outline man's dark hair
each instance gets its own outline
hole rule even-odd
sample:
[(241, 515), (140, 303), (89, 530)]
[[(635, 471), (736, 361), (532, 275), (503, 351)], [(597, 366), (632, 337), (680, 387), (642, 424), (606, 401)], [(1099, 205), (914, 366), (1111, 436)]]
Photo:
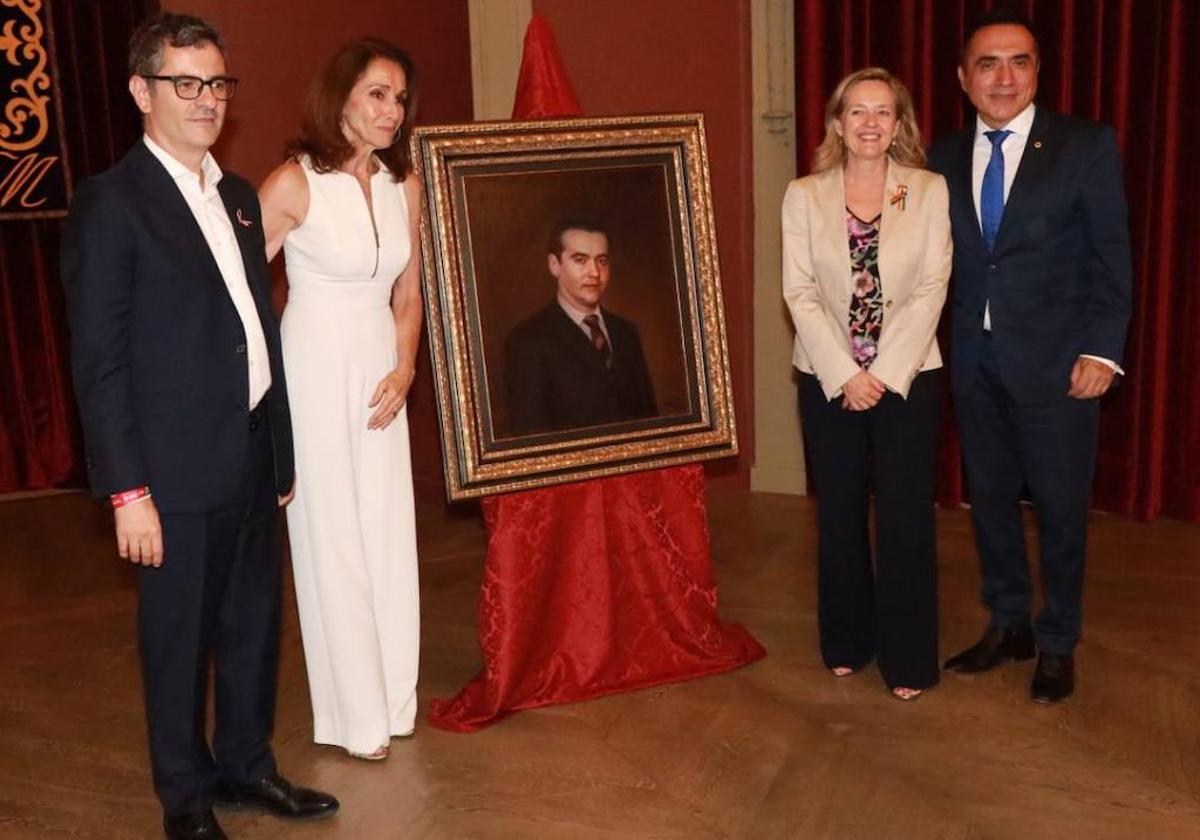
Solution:
[(548, 253), (561, 257), (564, 248), (563, 235), (570, 230), (578, 230), (589, 233), (599, 233), (605, 235), (611, 245), (611, 237), (605, 225), (596, 219), (581, 216), (568, 218), (559, 221), (552, 230), (548, 239)]
[(1033, 38), (1038, 56), (1040, 57), (1041, 51), (1040, 39), (1037, 31), (1028, 17), (1016, 9), (1006, 6), (999, 6), (988, 11), (974, 20), (966, 30), (960, 57), (960, 63), (965, 59), (967, 49), (972, 39), (977, 32), (985, 27), (997, 25), (1015, 25), (1025, 28)]
[(216, 29), (205, 20), (191, 15), (162, 12), (149, 18), (140, 25), (130, 38), (128, 66), (130, 75), (156, 75), (162, 70), (164, 49), (167, 45), (175, 48), (202, 46), (210, 43), (225, 53), (224, 43)]

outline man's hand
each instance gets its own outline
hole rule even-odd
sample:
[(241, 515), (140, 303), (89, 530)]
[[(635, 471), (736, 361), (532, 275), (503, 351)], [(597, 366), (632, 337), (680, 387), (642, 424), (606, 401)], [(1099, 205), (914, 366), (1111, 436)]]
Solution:
[(286, 495), (276, 497), (278, 500), (278, 507), (282, 508), (289, 504), (294, 499), (296, 491), (295, 479), (293, 482), (289, 490)]
[(1071, 371), (1069, 396), (1078, 399), (1093, 399), (1102, 396), (1110, 387), (1113, 381), (1115, 372), (1112, 368), (1097, 360), (1089, 358), (1079, 357)]
[(863, 411), (875, 407), (886, 391), (886, 387), (882, 381), (865, 370), (862, 370), (843, 385), (843, 393), (842, 408), (854, 411)]
[(125, 505), (114, 510), (114, 519), (119, 555), (133, 563), (139, 563), (144, 566), (160, 567), (163, 561), (163, 542), (161, 524), (157, 510), (152, 499), (148, 498), (143, 500)]

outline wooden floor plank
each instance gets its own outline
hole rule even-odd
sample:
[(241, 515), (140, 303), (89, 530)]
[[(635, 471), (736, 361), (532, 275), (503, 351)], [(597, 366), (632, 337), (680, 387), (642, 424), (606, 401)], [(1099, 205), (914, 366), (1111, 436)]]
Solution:
[[(815, 609), (815, 515), (810, 499), (726, 491), (710, 501), (713, 552), (724, 617), (744, 623), (768, 648), (768, 658), (740, 671), (574, 705), (524, 712), (475, 735), (456, 735), (421, 726), (413, 738), (395, 741), (388, 761), (370, 765), (311, 743), (311, 718), (294, 600), (289, 592), (285, 608), (275, 746), (281, 766), (290, 777), (336, 792), (344, 808), (333, 820), (297, 826), (249, 813), (220, 814), (231, 837), (457, 840), (461, 838), (607, 840), (630, 838), (942, 838), (946, 840), (1196, 838), (1200, 830), (1200, 528), (1168, 519), (1145, 525), (1117, 516), (1093, 516), (1086, 601), (1086, 635), (1078, 651), (1079, 692), (1060, 707), (1039, 707), (1027, 699), (1032, 662), (973, 676), (945, 675), (940, 685), (910, 705), (891, 699), (873, 667), (843, 680), (827, 675), (817, 656)], [(76, 494), (8, 500), (0, 510), (0, 838), (158, 838), (160, 815), (150, 787), (134, 628), (135, 585), (132, 570), (114, 557), (107, 513)], [(473, 627), (485, 539), (476, 510), (426, 507), (419, 512), (423, 626), (421, 720), (431, 697), (449, 695), (479, 667)], [(943, 655), (974, 641), (984, 622), (968, 511), (939, 511), (939, 580)]]

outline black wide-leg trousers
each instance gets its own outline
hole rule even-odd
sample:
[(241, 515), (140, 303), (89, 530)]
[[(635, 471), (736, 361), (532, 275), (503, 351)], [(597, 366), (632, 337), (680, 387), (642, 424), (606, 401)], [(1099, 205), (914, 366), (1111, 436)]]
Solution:
[[(240, 784), (256, 781), (276, 770), (269, 744), (273, 724), (280, 617), (281, 549), (270, 434), (264, 419), (248, 429), (249, 445), (239, 498), (223, 509), (201, 514), (160, 513), (164, 539), (164, 561), (160, 568), (143, 567), (139, 574), (139, 638), (154, 785), (165, 812), (174, 815), (202, 812), (211, 807), (211, 791), (218, 779)], [(206, 702), (210, 662), (215, 672), (215, 725), (211, 751), (206, 738)]]
[[(923, 689), (936, 684), (939, 675), (934, 482), (942, 371), (921, 372), (914, 380), (907, 399), (889, 392), (869, 411), (855, 412), (841, 408), (841, 397), (828, 401), (814, 376), (802, 374), (799, 390), (807, 459), (816, 491), (818, 514), (818, 614), (821, 652), (826, 667), (861, 668), (875, 658), (887, 686)], [(873, 563), (868, 527), (869, 493), (873, 485), (876, 503), (876, 549)]]

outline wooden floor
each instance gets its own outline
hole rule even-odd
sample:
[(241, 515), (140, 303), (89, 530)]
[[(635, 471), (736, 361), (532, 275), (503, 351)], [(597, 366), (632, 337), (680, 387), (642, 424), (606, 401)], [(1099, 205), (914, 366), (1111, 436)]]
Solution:
[[(733, 492), (710, 500), (713, 546), (724, 616), (745, 623), (769, 650), (767, 659), (738, 672), (576, 705), (522, 713), (476, 735), (448, 734), (423, 725), (382, 764), (366, 764), (310, 742), (310, 716), (293, 600), (287, 601), (275, 750), (287, 775), (337, 793), (342, 814), (327, 822), (291, 826), (264, 816), (229, 814), (221, 819), (233, 838), (572, 838), (868, 838), (971, 838), (1198, 838), (1200, 830), (1200, 528), (1171, 521), (1142, 525), (1117, 517), (1095, 516), (1087, 588), (1087, 635), (1078, 652), (1079, 692), (1061, 707), (1039, 707), (1028, 701), (1029, 662), (974, 677), (949, 676), (913, 705), (891, 700), (873, 669), (840, 681), (825, 674), (816, 655), (814, 601), (814, 516), (809, 499)], [(133, 573), (111, 551), (108, 515), (77, 494), (0, 503), (0, 838), (159, 838), (159, 812), (150, 787), (135, 646)], [(474, 511), (421, 510), (423, 632), (422, 703), (453, 692), (477, 667), (473, 620), (484, 540)], [(940, 553), (943, 654), (973, 641), (984, 621), (975, 596), (978, 578), (966, 512), (941, 513)]]

